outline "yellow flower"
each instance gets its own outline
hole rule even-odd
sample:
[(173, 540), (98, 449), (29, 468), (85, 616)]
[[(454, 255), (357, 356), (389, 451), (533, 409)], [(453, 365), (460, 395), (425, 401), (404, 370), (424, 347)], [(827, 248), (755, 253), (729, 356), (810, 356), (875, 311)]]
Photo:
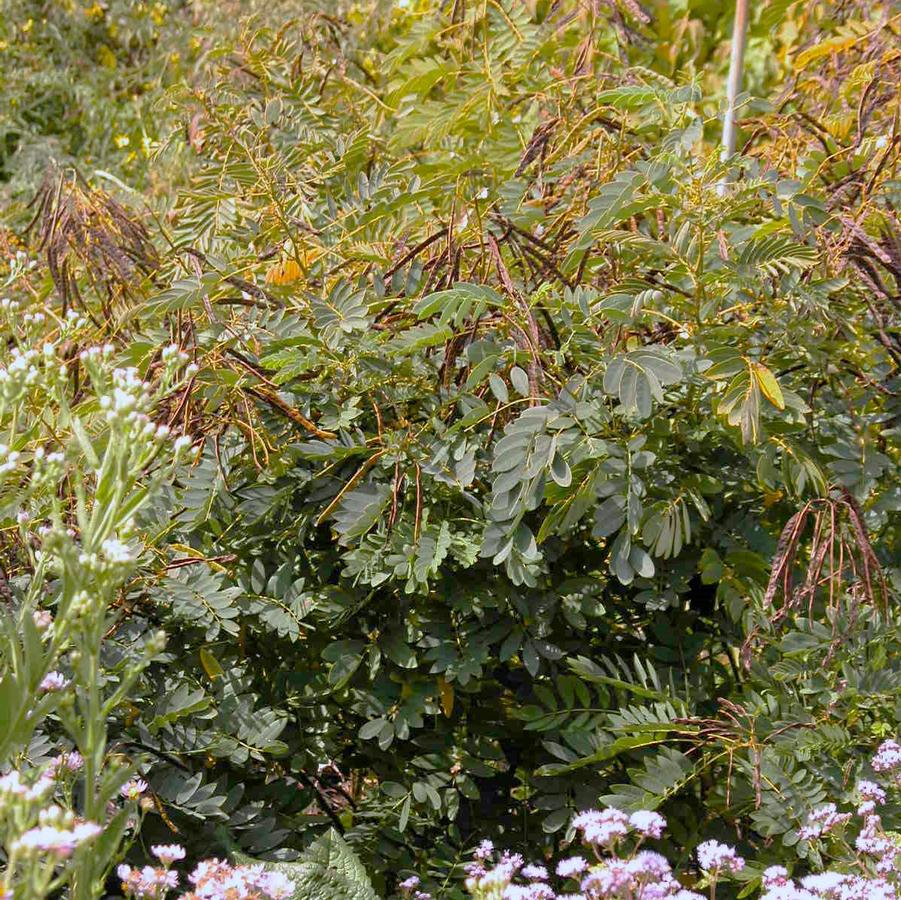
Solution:
[(121, 149), (128, 146), (130, 142), (129, 136), (123, 135), (117, 135), (114, 140), (117, 147)]

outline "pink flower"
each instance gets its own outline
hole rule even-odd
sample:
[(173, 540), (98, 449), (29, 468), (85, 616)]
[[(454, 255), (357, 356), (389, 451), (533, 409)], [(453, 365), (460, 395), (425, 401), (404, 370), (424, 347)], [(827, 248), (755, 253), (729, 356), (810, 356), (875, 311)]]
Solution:
[(885, 791), (877, 784), (871, 781), (862, 780), (857, 783), (857, 792), (862, 800), (872, 802), (876, 804), (884, 804), (886, 799)]
[(768, 889), (773, 887), (782, 886), (788, 883), (788, 872), (786, 868), (782, 866), (772, 866), (763, 871), (762, 880), (763, 887)]
[(877, 772), (884, 773), (892, 773), (901, 768), (901, 746), (895, 741), (890, 739), (883, 742), (878, 749), (876, 754), (871, 762), (873, 769)]
[(120, 865), (117, 869), (117, 874), (122, 883), (122, 889), (126, 896), (133, 897), (137, 900), (156, 900), (177, 887), (179, 878), (177, 872), (163, 868), (155, 868), (151, 866), (145, 866), (141, 869), (133, 868), (126, 865)]
[(21, 778), (18, 772), (14, 770), (0, 777), (0, 796), (7, 794), (19, 796), (24, 796), (29, 789), (26, 785), (22, 783)]
[(650, 876), (657, 879), (669, 877), (671, 873), (671, 867), (667, 859), (661, 854), (648, 850), (642, 850), (636, 854), (634, 858), (628, 861), (628, 866), (635, 877), (642, 878)]
[(607, 859), (605, 864), (589, 871), (581, 885), (582, 892), (600, 897), (613, 897), (624, 891), (629, 890), (634, 886), (633, 874), (630, 870), (627, 862), (619, 859)]
[(74, 838), (77, 843), (82, 843), (92, 839), (97, 836), (102, 832), (102, 828), (97, 824), (90, 822), (80, 822), (73, 827), (72, 832)]
[(666, 827), (666, 822), (665, 818), (656, 812), (645, 810), (640, 810), (629, 816), (629, 822), (632, 828), (644, 836), (659, 839), (662, 835)]
[(184, 848), (178, 844), (171, 844), (167, 845), (155, 845), (151, 847), (151, 852), (162, 862), (164, 866), (170, 866), (173, 862), (184, 859), (186, 854)]
[(49, 825), (33, 828), (26, 832), (14, 843), (13, 848), (26, 853), (33, 852), (49, 853), (61, 859), (67, 858), (81, 845), (96, 837), (103, 830), (94, 823), (84, 822), (74, 826), (71, 830), (57, 828)]
[(839, 873), (831, 872), (826, 872), (807, 876), (801, 879), (801, 883), (803, 887), (818, 894), (827, 894), (837, 890), (845, 883), (847, 876)]
[(281, 872), (269, 871), (271, 872), (260, 873), (256, 878), (256, 887), (272, 900), (281, 900), (290, 896), (294, 891), (294, 883)]
[(503, 867), (507, 869), (512, 873), (516, 873), (523, 866), (524, 862), (523, 856), (517, 853), (512, 853), (508, 851), (504, 851), (500, 859), (499, 867)]
[(258, 897), (267, 900), (284, 900), (294, 892), (294, 882), (279, 872), (266, 871), (263, 866), (242, 866), (232, 867), (227, 863), (214, 858), (199, 863), (188, 879), (196, 886), (194, 891), (186, 895), (185, 898), (208, 898), (212, 900), (225, 897)]
[(858, 851), (875, 859), (877, 872), (887, 873), (893, 870), (896, 856), (899, 852), (899, 848), (890, 839), (862, 832), (856, 839), (855, 846)]
[(124, 799), (135, 801), (147, 790), (148, 785), (143, 779), (132, 779), (124, 784), (120, 789), (120, 794)]
[(0, 778), (0, 798), (4, 794), (14, 795), (30, 801), (40, 800), (53, 791), (54, 785), (52, 774), (44, 771), (34, 783), (30, 785), (23, 781), (18, 771), (13, 771)]
[(656, 882), (642, 883), (637, 889), (635, 894), (636, 900), (670, 900), (674, 892), (678, 887), (678, 883), (671, 878)]
[(473, 854), (474, 859), (483, 861), (491, 857), (494, 852), (494, 844), (489, 840), (483, 840), (476, 848)]
[(573, 877), (582, 873), (588, 868), (588, 863), (584, 858), (576, 856), (559, 861), (556, 870), (557, 875), (563, 878), (568, 878)]
[(809, 813), (807, 825), (798, 830), (799, 837), (803, 840), (809, 840), (826, 834), (835, 828), (847, 823), (851, 817), (851, 813), (838, 813), (834, 803), (829, 803)]
[(502, 896), (502, 900), (555, 900), (556, 896), (553, 891), (548, 885), (538, 882), (526, 886), (510, 885), (505, 888)]
[(214, 858), (199, 862), (189, 877), (189, 881), (196, 885), (201, 886), (209, 881), (214, 881), (219, 880), (231, 871), (231, 867), (227, 863)]
[(726, 872), (736, 873), (744, 867), (744, 859), (737, 854), (734, 848), (714, 840), (709, 840), (698, 846), (697, 851), (698, 862), (702, 870), (715, 873)]
[(43, 693), (54, 693), (62, 691), (70, 685), (71, 681), (57, 671), (51, 671), (44, 676), (39, 686), (39, 690)]
[(581, 813), (574, 818), (572, 823), (575, 828), (582, 832), (583, 838), (586, 842), (595, 845), (606, 847), (614, 845), (618, 839), (629, 833), (629, 820), (625, 813), (613, 807), (600, 811), (589, 811)]
[(760, 900), (820, 900), (819, 896), (803, 888), (798, 887), (790, 880), (782, 885), (776, 885), (770, 888), (761, 896)]
[(57, 775), (62, 771), (73, 772), (77, 772), (83, 767), (84, 761), (82, 755), (77, 751), (68, 751), (62, 753), (51, 761), (48, 770), (50, 774)]
[(528, 880), (539, 881), (546, 881), (548, 877), (547, 869), (543, 866), (530, 864), (523, 867), (521, 871), (521, 875)]

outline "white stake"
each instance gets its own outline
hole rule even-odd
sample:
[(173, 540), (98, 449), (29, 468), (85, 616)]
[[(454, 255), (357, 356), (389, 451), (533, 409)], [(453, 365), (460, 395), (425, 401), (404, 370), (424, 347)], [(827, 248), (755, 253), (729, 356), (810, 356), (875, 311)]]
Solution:
[[(731, 48), (730, 66), (727, 85), (726, 106), (724, 117), (721, 159), (726, 160), (736, 152), (736, 126), (735, 121), (736, 99), (741, 90), (744, 56), (747, 38), (748, 10), (748, 0), (736, 0), (736, 5)], [(719, 184), (719, 195), (725, 194), (726, 184), (726, 177)]]

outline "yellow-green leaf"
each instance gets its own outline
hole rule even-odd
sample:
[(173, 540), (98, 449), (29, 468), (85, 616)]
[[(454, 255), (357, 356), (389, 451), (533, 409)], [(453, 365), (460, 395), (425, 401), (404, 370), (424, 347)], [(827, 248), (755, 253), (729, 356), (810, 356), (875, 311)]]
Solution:
[(765, 366), (759, 363), (754, 363), (754, 374), (761, 391), (771, 404), (780, 410), (785, 409), (785, 403), (782, 391), (776, 378), (772, 372)]
[(201, 663), (207, 676), (212, 680), (224, 675), (224, 671), (221, 665), (213, 653), (206, 648), (201, 648), (199, 652)]
[(450, 717), (453, 711), (454, 706), (455, 694), (453, 686), (443, 678), (439, 676), (438, 681), (438, 685), (442, 709), (446, 717)]

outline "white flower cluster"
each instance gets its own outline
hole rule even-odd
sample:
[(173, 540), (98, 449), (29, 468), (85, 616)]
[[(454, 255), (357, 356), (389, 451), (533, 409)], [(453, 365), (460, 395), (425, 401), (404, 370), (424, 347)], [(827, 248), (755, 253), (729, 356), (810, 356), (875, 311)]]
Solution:
[(0, 475), (13, 471), (17, 467), (21, 454), (17, 451), (11, 451), (7, 445), (0, 443)]
[(17, 250), (14, 256), (10, 256), (7, 261), (9, 273), (5, 284), (11, 284), (27, 272), (35, 268), (38, 263), (37, 259), (30, 259), (24, 250)]
[(41, 801), (52, 791), (54, 784), (52, 778), (44, 776), (39, 777), (33, 784), (29, 784), (24, 781), (18, 771), (14, 770), (0, 778), (0, 809), (4, 809), (11, 799), (18, 798), (27, 801)]
[(77, 330), (83, 327), (87, 324), (87, 319), (72, 309), (68, 309), (62, 328), (62, 334), (68, 334)]
[(6, 365), (0, 366), (0, 403), (10, 405), (19, 401), (27, 389), (37, 383), (41, 374), (38, 365), (41, 360), (41, 355), (33, 348), (22, 350), (15, 346), (11, 351), (10, 360)]
[(70, 812), (53, 805), (40, 813), (37, 827), (31, 828), (19, 837), (11, 846), (12, 852), (27, 855), (42, 853), (50, 854), (60, 859), (66, 859), (79, 847), (97, 837), (102, 831), (100, 826), (92, 822), (80, 821)]
[[(128, 442), (132, 449), (132, 460), (143, 462), (160, 445), (171, 438), (171, 429), (165, 425), (156, 425), (151, 419), (149, 413), (153, 398), (152, 386), (141, 379), (135, 367), (113, 369), (106, 391), (101, 388), (99, 402), (109, 424), (116, 429), (118, 439)], [(81, 357), (98, 388), (104, 384), (101, 366), (102, 361), (112, 353), (112, 348), (108, 345), (102, 348), (94, 348), (82, 352)], [(166, 369), (166, 382), (175, 370), (188, 358), (176, 348), (170, 347), (162, 352)], [(183, 436), (174, 440), (172, 450), (177, 456), (191, 445), (191, 438)], [(196, 366), (188, 366), (185, 371), (186, 377), (196, 371)]]
[(31, 482), (32, 490), (45, 485), (56, 485), (64, 475), (65, 461), (64, 453), (57, 451), (47, 453), (44, 447), (38, 447), (34, 452), (32, 461)]

